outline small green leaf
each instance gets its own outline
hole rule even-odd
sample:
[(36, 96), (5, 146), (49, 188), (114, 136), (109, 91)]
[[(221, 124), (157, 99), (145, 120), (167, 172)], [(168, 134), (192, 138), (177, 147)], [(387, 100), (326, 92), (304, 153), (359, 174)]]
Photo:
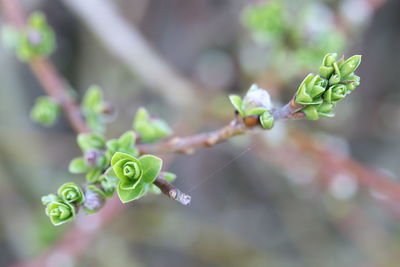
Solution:
[(244, 116), (244, 114), (242, 108), (242, 98), (240, 96), (236, 95), (229, 95), (229, 98), (231, 103), (234, 107), (237, 112), (242, 116)]
[(131, 131), (129, 131), (125, 133), (118, 139), (119, 146), (123, 148), (130, 148), (134, 145), (136, 140), (136, 136), (135, 132)]
[(143, 196), (145, 192), (145, 188), (143, 184), (140, 183), (135, 189), (132, 189), (126, 190), (122, 188), (121, 187), (121, 183), (120, 183), (117, 188), (117, 192), (121, 202), (126, 203), (134, 200), (139, 198)]
[(102, 92), (99, 86), (93, 85), (86, 91), (82, 101), (82, 106), (86, 113), (87, 112), (92, 112), (96, 113), (101, 111), (103, 98), (102, 96)]
[(254, 108), (245, 112), (247, 113), (244, 115), (249, 116), (258, 116), (262, 114), (267, 111), (269, 111), (265, 108)]
[(162, 160), (159, 158), (155, 156), (151, 155), (145, 155), (139, 158), (139, 160), (143, 169), (143, 181), (146, 183), (153, 183), (159, 174), (160, 171), (162, 167)]
[(79, 134), (77, 138), (77, 142), (79, 146), (83, 152), (86, 152), (91, 149), (95, 149), (100, 150), (104, 148), (105, 144), (104, 138), (98, 134), (94, 133), (82, 133), (84, 134)]
[(83, 157), (79, 157), (72, 160), (69, 165), (69, 172), (76, 174), (84, 173), (88, 172), (90, 168), (87, 166)]

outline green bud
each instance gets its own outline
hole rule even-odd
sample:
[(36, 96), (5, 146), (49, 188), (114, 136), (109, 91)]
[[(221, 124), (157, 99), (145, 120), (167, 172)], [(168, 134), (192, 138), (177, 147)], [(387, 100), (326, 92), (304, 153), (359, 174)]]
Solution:
[(55, 122), (60, 112), (60, 107), (59, 105), (53, 98), (45, 96), (42, 96), (37, 98), (35, 104), (32, 109), (30, 115), (32, 120), (45, 126), (52, 126)]
[(325, 78), (327, 79), (333, 74), (334, 70), (333, 63), (335, 63), (337, 58), (337, 54), (335, 53), (329, 53), (327, 54), (326, 54), (323, 60), (322, 65), (320, 68), (320, 76)]
[(323, 96), (324, 101), (327, 102), (336, 102), (342, 100), (346, 96), (348, 91), (346, 86), (342, 84), (337, 84), (328, 88), (325, 92)]
[(142, 107), (143, 108), (139, 108), (135, 116), (133, 124), (133, 129), (140, 134), (140, 140), (143, 142), (154, 142), (159, 140), (172, 134), (172, 130), (165, 121), (155, 117), (151, 117), (146, 109)]
[(93, 85), (89, 87), (89, 88), (86, 92), (83, 98), (82, 103), (82, 108), (85, 114), (86, 113), (99, 113), (102, 111), (103, 105), (103, 97), (102, 92), (99, 86), (95, 85)]
[(296, 93), (295, 99), (295, 103), (303, 105), (316, 104), (322, 103), (321, 95), (325, 91), (327, 84), (326, 80), (320, 77), (319, 75), (309, 74), (302, 82), (299, 87)]
[(108, 141), (107, 141), (106, 145), (108, 149), (107, 153), (112, 156), (115, 152), (122, 152), (133, 155), (133, 156), (137, 156), (139, 153), (136, 147), (135, 148), (136, 137), (136, 133), (132, 131), (129, 131), (125, 133), (118, 139), (112, 139)]
[(305, 114), (307, 119), (312, 120), (317, 120), (319, 117), (317, 107), (317, 105), (309, 105), (302, 109), (302, 110)]
[(305, 114), (307, 119), (312, 120), (316, 120), (321, 117), (332, 117), (334, 116), (333, 109), (336, 105), (333, 103), (323, 102), (323, 103), (315, 105), (309, 105), (302, 109), (302, 112), (306, 113)]
[(75, 207), (67, 203), (65, 203), (61, 201), (54, 201), (50, 203), (49, 203), (46, 208), (46, 214), (50, 219), (51, 223), (56, 226), (63, 224), (75, 218), (76, 214), (76, 212)]
[(54, 51), (55, 47), (55, 36), (53, 31), (47, 23), (46, 19), (43, 13), (37, 12), (33, 12), (29, 17), (27, 23), (27, 27), (25, 31), (20, 33), (19, 39), (15, 45), (15, 49), (18, 56), (22, 61), (28, 61), (37, 56), (48, 56)]
[(341, 76), (338, 74), (334, 74), (330, 77), (329, 81), (329, 85), (333, 85), (338, 84), (341, 80)]
[(84, 194), (81, 188), (76, 184), (72, 182), (70, 182), (62, 185), (58, 190), (58, 194), (59, 196), (64, 202), (69, 203), (74, 203), (75, 205), (79, 205), (83, 203), (84, 201)]
[(342, 77), (346, 77), (352, 73), (357, 69), (361, 62), (361, 55), (354, 55), (345, 61), (344, 63), (340, 68), (340, 73)]
[(346, 84), (346, 87), (348, 91), (352, 91), (357, 87), (360, 85), (360, 77), (354, 74), (352, 74), (347, 77), (348, 82), (349, 81), (353, 81), (351, 82)]
[(270, 112), (269, 111), (265, 111), (260, 117), (260, 120), (261, 124), (264, 129), (271, 129), (274, 125), (274, 118)]
[(333, 108), (335, 107), (335, 103), (328, 103), (324, 102), (324, 103), (318, 105), (317, 109), (318, 111), (318, 115), (321, 117), (334, 117)]
[(323, 60), (323, 66), (329, 67), (333, 66), (333, 63), (336, 62), (337, 58), (337, 53), (330, 53), (326, 54)]
[(265, 90), (261, 88), (260, 88), (255, 84), (253, 84), (249, 89), (245, 96), (243, 100), (242, 107), (243, 112), (245, 116), (258, 115), (260, 115), (267, 110), (270, 110), (272, 107), (272, 105), (269, 93)]

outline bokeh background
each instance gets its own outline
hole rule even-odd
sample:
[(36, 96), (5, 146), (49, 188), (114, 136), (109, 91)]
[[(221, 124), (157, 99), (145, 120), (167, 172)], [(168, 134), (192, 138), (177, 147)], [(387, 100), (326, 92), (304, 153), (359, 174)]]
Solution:
[[(164, 118), (176, 129), (175, 134), (183, 136), (217, 128), (230, 121), (233, 112), (226, 95), (233, 93), (243, 94), (252, 83), (269, 90), (276, 107), (288, 101), (305, 75), (317, 69), (325, 52), (336, 52), (349, 56), (362, 53), (363, 61), (358, 72), (361, 77), (361, 86), (336, 109), (336, 118), (316, 121), (280, 121), (272, 131), (255, 135), (237, 137), (215, 147), (199, 150), (193, 155), (162, 155), (168, 162), (168, 169), (178, 175), (175, 185), (192, 196), (192, 203), (188, 208), (162, 195), (151, 195), (123, 206), (114, 200), (100, 215), (80, 215), (76, 222), (57, 227), (52, 226), (45, 214), (39, 197), (55, 190), (65, 181), (83, 182), (84, 178), (67, 173), (69, 161), (81, 153), (75, 141), (76, 135), (63, 117), (53, 128), (45, 128), (30, 122), (29, 113), (36, 97), (44, 93), (26, 65), (17, 61), (14, 55), (2, 46), (0, 54), (0, 266), (35, 262), (39, 266), (358, 266), (400, 266), (400, 206), (396, 200), (365, 182), (367, 175), (379, 180), (388, 179), (400, 187), (400, 86), (398, 80), (400, 76), (400, 0), (328, 0), (324, 1), (166, 0), (29, 0), (21, 2), (26, 10), (43, 10), (56, 32), (58, 49), (51, 59), (80, 97), (92, 83), (104, 88), (106, 99), (118, 109), (117, 117), (108, 126), (107, 137), (116, 137), (130, 128), (137, 107), (145, 106), (154, 114)], [(358, 160), (363, 171), (346, 164)]]

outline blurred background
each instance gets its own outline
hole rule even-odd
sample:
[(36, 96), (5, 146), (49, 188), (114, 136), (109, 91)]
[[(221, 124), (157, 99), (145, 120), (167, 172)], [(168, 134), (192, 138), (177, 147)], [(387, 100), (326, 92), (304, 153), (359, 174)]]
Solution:
[(81, 214), (76, 222), (54, 228), (44, 213), (40, 197), (57, 189), (59, 185), (71, 180), (82, 183), (85, 178), (67, 173), (69, 161), (81, 153), (75, 141), (76, 135), (64, 117), (53, 128), (45, 128), (30, 122), (29, 113), (36, 97), (44, 94), (27, 66), (17, 61), (14, 55), (2, 46), (0, 51), (0, 266), (34, 263), (45, 266), (400, 266), (400, 207), (396, 200), (373, 186), (386, 179), (396, 186), (400, 177), (400, 86), (397, 79), (400, 75), (400, 1), (392, 0), (260, 1), (186, 0), (27, 0), (21, 2), (27, 11), (42, 10), (57, 33), (57, 51), (51, 58), (79, 97), (94, 83), (105, 90), (105, 98), (119, 110), (116, 119), (108, 125), (107, 138), (116, 137), (131, 128), (133, 117), (139, 106), (146, 106), (151, 113), (167, 120), (175, 129), (175, 135), (184, 136), (221, 127), (233, 117), (227, 94), (244, 94), (252, 82), (269, 91), (277, 108), (289, 100), (306, 74), (317, 70), (325, 53), (334, 52), (345, 55), (363, 54), (363, 61), (358, 71), (361, 81), (360, 87), (336, 108), (336, 118), (313, 121), (286, 121), (277, 123), (273, 130), (255, 135), (235, 137), (228, 142), (187, 155), (162, 155), (168, 162), (168, 169), (178, 175), (175, 185), (192, 196), (192, 203), (186, 207), (161, 195), (151, 195), (123, 206), (112, 199), (104, 212), (94, 215)]

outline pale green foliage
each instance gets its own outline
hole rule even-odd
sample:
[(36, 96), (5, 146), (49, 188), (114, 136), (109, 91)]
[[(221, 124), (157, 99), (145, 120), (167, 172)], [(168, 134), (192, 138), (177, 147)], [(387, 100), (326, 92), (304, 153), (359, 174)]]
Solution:
[(60, 112), (61, 109), (59, 104), (52, 98), (47, 96), (42, 96), (37, 98), (33, 107), (30, 114), (32, 120), (40, 124), (48, 127), (53, 125), (56, 121)]

